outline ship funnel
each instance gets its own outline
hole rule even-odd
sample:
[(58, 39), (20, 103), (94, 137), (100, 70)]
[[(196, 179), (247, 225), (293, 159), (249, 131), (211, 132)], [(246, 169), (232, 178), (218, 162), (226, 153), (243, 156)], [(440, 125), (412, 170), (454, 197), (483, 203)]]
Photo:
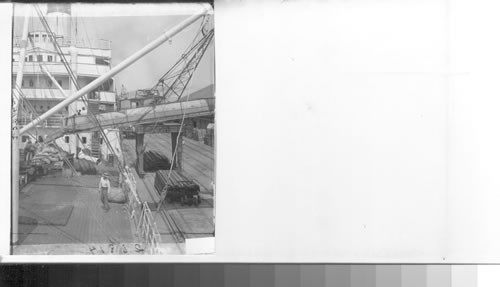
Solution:
[(54, 3), (51, 3), (47, 4), (47, 15), (49, 15), (52, 13), (63, 13), (68, 15), (69, 17), (71, 14), (71, 5), (67, 3), (58, 3), (60, 4)]
[(71, 4), (67, 3), (48, 3), (47, 6), (47, 19), (48, 23), (52, 30), (57, 36), (61, 36), (67, 39), (72, 38), (71, 27), (72, 27), (71, 22)]

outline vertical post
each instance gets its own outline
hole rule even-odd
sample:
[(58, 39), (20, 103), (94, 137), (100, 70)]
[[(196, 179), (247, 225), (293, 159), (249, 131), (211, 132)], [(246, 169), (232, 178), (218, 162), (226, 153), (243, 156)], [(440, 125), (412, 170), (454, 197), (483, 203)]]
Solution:
[[(172, 132), (171, 134), (172, 158), (172, 162), (173, 168), (181, 171), (182, 169), (182, 143), (183, 139), (182, 138), (182, 133), (176, 132)], [(176, 153), (176, 146), (178, 151)], [(177, 142), (179, 146), (178, 147), (177, 146), (177, 144)]]
[[(19, 132), (17, 120), (19, 107), (19, 103), (13, 96), (12, 118), (12, 142), (11, 146), (12, 150), (11, 152), (12, 166), (11, 170), (12, 198), (12, 242), (10, 243), (14, 244), (18, 242), (18, 220), (19, 198)], [(28, 6), (24, 19), (22, 37), (20, 44), (21, 48), (19, 53), (18, 70), (16, 77), (16, 84), (19, 88), (22, 86), (23, 74), (28, 35), (29, 20), (31, 11), (31, 6)], [(20, 100), (20, 95), (16, 98)]]
[(91, 91), (97, 88), (110, 78), (123, 70), (165, 42), (185, 28), (197, 20), (205, 15), (208, 10), (208, 6), (204, 5), (205, 7), (197, 14), (186, 19), (171, 29), (167, 31), (150, 43), (99, 77), (69, 97), (62, 101), (30, 123), (25, 126), (19, 131), (21, 135), (33, 128), (40, 122), (44, 120)]
[(137, 159), (136, 166), (138, 174), (142, 177), (144, 174), (143, 166), (144, 160), (144, 133), (141, 131), (136, 131), (136, 137), (135, 135), (136, 145), (136, 155)]
[[(68, 30), (70, 31), (69, 35), (71, 43), (70, 50), (70, 54), (71, 68), (75, 75), (76, 79), (78, 79), (77, 76), (77, 64), (78, 54), (75, 45), (74, 41), (75, 43), (73, 28), (71, 24), (71, 20), (70, 22), (70, 26)], [(70, 91), (71, 89), (71, 95), (74, 95), (78, 90), (76, 86), (71, 79), (71, 75), (68, 75), (69, 79)], [(78, 135), (79, 134), (75, 135), (75, 150), (78, 151), (79, 145), (80, 147), (79, 140), (77, 139)], [(62, 87), (58, 84), (56, 80), (54, 79), (55, 83), (57, 83), (56, 85), (65, 96), (66, 99), (68, 97), (67, 96)], [(76, 116), (78, 109), (78, 103), (73, 104), (73, 112)], [(69, 110), (72, 105), (68, 105), (68, 115), (70, 114)], [(84, 149), (83, 145), (81, 148)]]
[(178, 136), (179, 138), (177, 148), (177, 157), (176, 155), (177, 160), (178, 170), (181, 171), (182, 171), (182, 162), (183, 144), (183, 134), (181, 131)]

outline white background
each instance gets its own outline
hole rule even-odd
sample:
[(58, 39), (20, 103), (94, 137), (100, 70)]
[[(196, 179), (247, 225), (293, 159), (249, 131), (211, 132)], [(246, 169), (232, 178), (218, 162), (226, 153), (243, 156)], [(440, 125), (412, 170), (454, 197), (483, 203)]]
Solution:
[[(500, 58), (496, 16), (500, 10), (495, 1), (433, 0), (278, 1), (250, 4), (244, 1), (234, 4), (216, 3), (215, 20), (217, 123), (217, 189), (216, 256), (126, 257), (135, 261), (314, 262), (500, 262), (498, 219), (500, 215), (500, 202), (497, 198), (500, 137), (496, 133), (498, 119), (498, 62)], [(8, 154), (10, 150), (7, 139), (2, 145), (6, 157), (0, 175), (5, 188), (0, 201), (2, 216), (0, 253), (8, 255), (10, 187)], [(10, 131), (8, 111), (10, 104), (10, 43), (5, 39), (0, 55), (4, 113), (1, 127), (6, 139)], [(65, 256), (2, 256), (4, 261), (123, 261), (123, 257)], [(2, 35), (10, 35), (10, 4), (1, 4)]]
[(500, 286), (500, 266), (484, 265), (482, 266), (478, 266), (477, 269), (477, 287), (493, 287)]
[(452, 136), (450, 172), (452, 183), (450, 190), (449, 202), (453, 217), (450, 221), (450, 237), (454, 239), (449, 243), (450, 259), (471, 262), (500, 262), (500, 128), (500, 88), (499, 84), (500, 74), (500, 38), (495, 35), (496, 31), (500, 26), (500, 3), (493, 1), (477, 1), (453, 0), (454, 21), (453, 25), (455, 74), (451, 80), (452, 94), (450, 121), (450, 129)]

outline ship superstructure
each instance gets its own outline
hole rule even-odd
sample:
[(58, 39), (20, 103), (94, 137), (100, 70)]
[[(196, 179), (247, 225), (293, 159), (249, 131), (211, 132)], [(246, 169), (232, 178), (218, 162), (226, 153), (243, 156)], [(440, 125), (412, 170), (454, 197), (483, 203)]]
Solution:
[[(23, 79), (21, 88), (25, 102), (21, 104), (18, 115), (18, 121), (21, 126), (28, 124), (39, 115), (47, 111), (63, 100), (77, 91), (77, 87), (71, 78), (63, 63), (63, 56), (68, 62), (77, 81), (78, 86), (83, 87), (111, 69), (112, 55), (111, 42), (107, 40), (87, 38), (88, 33), (79, 34), (78, 21), (71, 17), (71, 5), (62, 5), (48, 4), (45, 18), (55, 37), (51, 37), (37, 17), (33, 17), (29, 30), (29, 40), (27, 44)], [(30, 135), (25, 135), (20, 139), (24, 144), (30, 136), (36, 141), (42, 141), (54, 131), (62, 126), (66, 118), (76, 115), (86, 115), (89, 111), (95, 114), (114, 111), (116, 107), (116, 96), (113, 79), (111, 79), (86, 95), (87, 104), (81, 99), (74, 102), (61, 111), (38, 124)], [(93, 157), (100, 158), (109, 154), (98, 132), (86, 132), (77, 134), (69, 134), (57, 139), (56, 143), (64, 150), (70, 153), (76, 154), (82, 149), (87, 149), (91, 151)], [(20, 46), (19, 38), (15, 36), (13, 46), (13, 85), (15, 89), (15, 79), (17, 74)], [(60, 49), (60, 54), (51, 40), (55, 38)], [(107, 131), (109, 137), (114, 137), (113, 131)], [(31, 104), (31, 108), (26, 107)]]

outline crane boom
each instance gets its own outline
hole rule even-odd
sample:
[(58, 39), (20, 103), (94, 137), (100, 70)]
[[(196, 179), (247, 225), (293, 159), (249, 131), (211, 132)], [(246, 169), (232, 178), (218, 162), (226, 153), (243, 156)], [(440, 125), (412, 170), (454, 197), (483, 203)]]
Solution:
[(21, 135), (37, 125), (40, 122), (57, 112), (84, 95), (101, 85), (102, 83), (129, 66), (145, 55), (153, 50), (188, 26), (207, 13), (208, 9), (204, 8), (201, 12), (192, 16), (183, 21), (173, 28), (159, 36), (159, 37), (132, 55), (110, 70), (81, 89), (76, 93), (58, 104), (42, 115), (36, 120), (23, 127), (20, 131)]
[[(165, 74), (159, 81), (156, 88), (160, 91), (163, 99), (161, 100), (168, 102), (178, 101), (182, 96), (194, 73), (213, 38), (214, 34), (214, 30), (212, 28), (208, 33), (203, 36), (201, 40), (197, 43), (185, 54), (181, 58), (173, 67), (170, 71), (170, 73)], [(177, 77), (173, 77), (172, 74), (177, 75)]]

